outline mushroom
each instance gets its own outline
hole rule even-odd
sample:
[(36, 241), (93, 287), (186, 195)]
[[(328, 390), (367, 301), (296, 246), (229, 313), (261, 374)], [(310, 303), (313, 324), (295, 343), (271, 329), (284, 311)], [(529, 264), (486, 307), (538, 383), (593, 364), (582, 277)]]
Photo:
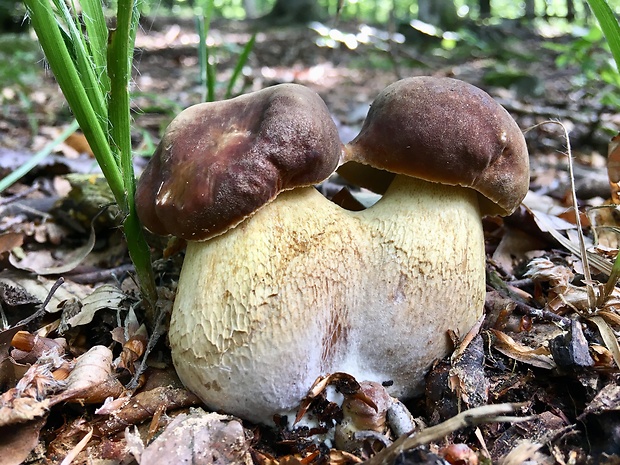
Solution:
[[(294, 410), (318, 376), (343, 371), (361, 380), (385, 384), (393, 397), (408, 398), (422, 391), (424, 374), (432, 362), (450, 352), (449, 329), (464, 335), (482, 313), (485, 289), (485, 258), (481, 214), (511, 213), (528, 190), (528, 162), (524, 138), (509, 114), (483, 91), (454, 79), (410, 78), (388, 86), (374, 102), (359, 136), (343, 149), (327, 109), (317, 95), (298, 85), (281, 85), (227, 101), (197, 105), (182, 112), (169, 126), (154, 156), (139, 181), (136, 197), (138, 213), (145, 226), (155, 233), (176, 235), (189, 240), (170, 322), (169, 338), (174, 365), (183, 383), (212, 408), (256, 422), (271, 423), (273, 415)], [(385, 194), (374, 206), (360, 212), (345, 211), (308, 186), (327, 177), (336, 167), (342, 152), (347, 174), (374, 185)]]

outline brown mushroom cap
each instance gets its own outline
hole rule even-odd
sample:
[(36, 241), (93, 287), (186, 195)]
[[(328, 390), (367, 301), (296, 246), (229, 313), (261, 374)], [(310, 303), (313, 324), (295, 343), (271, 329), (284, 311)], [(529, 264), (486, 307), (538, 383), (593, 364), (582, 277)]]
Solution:
[(188, 240), (201, 241), (220, 234), (239, 223), (276, 197), (283, 190), (316, 184), (327, 178), (336, 168), (340, 159), (342, 148), (336, 127), (323, 100), (314, 92), (300, 85), (283, 84), (228, 100), (195, 105), (181, 112), (169, 125), (156, 151), (139, 180), (136, 193), (136, 207), (139, 218), (148, 229), (160, 235), (174, 235)]
[[(403, 174), (433, 182), (473, 188), (481, 194), (481, 213), (509, 215), (521, 202), (529, 187), (529, 160), (525, 140), (519, 127), (506, 110), (486, 93), (477, 87), (455, 79), (435, 77), (414, 77), (401, 80), (385, 88), (373, 103), (360, 133), (346, 148), (346, 159), (393, 173)], [(346, 179), (364, 185), (360, 177), (367, 176), (353, 164), (345, 164), (339, 171)], [(381, 190), (376, 184), (384, 185), (391, 180), (390, 176), (382, 178), (375, 176), (370, 189)]]

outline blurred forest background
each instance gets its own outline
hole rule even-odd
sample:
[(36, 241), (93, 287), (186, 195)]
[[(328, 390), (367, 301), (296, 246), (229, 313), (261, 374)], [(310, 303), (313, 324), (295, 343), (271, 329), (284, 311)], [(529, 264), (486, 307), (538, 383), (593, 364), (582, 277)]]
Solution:
[[(399, 78), (419, 74), (443, 74), (467, 80), (502, 98), (512, 114), (535, 116), (519, 123), (534, 124), (550, 117), (566, 118), (580, 126), (573, 137), (603, 151), (606, 142), (616, 129), (615, 114), (620, 106), (620, 78), (600, 28), (584, 0), (414, 0), (145, 0), (140, 3), (142, 15), (135, 59), (134, 105), (136, 122), (136, 143), (146, 142), (147, 152), (160, 131), (180, 109), (206, 99), (217, 99), (277, 83), (295, 81), (315, 88), (328, 102), (333, 99), (332, 112), (346, 112), (339, 118), (343, 125), (363, 117), (368, 104), (383, 86)], [(28, 122), (25, 128), (20, 124), (2, 123), (7, 133), (16, 137), (2, 143), (6, 147), (31, 146), (40, 124), (51, 123), (57, 115), (67, 119), (61, 100), (51, 103), (53, 93), (41, 96), (41, 78), (49, 81), (36, 40), (29, 32), (24, 5), (19, 0), (1, 0), (0, 5), (0, 88), (5, 89), (0, 96), (5, 116)], [(206, 95), (200, 63), (199, 36), (206, 23), (208, 59), (217, 82), (211, 96)], [(226, 89), (244, 48), (255, 34), (256, 42), (242, 64), (240, 78), (233, 89)], [(342, 78), (345, 73), (353, 87), (348, 93)], [(609, 1), (616, 14), (620, 9), (620, 0)], [(536, 108), (525, 109), (522, 103), (537, 100)], [(111, 16), (116, 7), (115, 2), (106, 2)], [(162, 114), (157, 124), (147, 115)]]

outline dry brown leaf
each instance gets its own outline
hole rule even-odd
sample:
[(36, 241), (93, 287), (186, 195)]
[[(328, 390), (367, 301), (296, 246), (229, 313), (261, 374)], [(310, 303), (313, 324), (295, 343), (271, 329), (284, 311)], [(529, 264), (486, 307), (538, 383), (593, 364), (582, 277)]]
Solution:
[(608, 384), (601, 389), (596, 395), (592, 401), (588, 404), (579, 418), (580, 419), (589, 414), (599, 414), (605, 412), (611, 412), (620, 411), (620, 386), (613, 384)]
[(173, 388), (167, 386), (163, 387), (158, 387), (151, 390), (139, 393), (130, 398), (122, 398), (116, 402), (108, 403), (103, 407), (95, 412), (99, 414), (107, 414), (111, 416), (96, 426), (100, 434), (105, 435), (125, 429), (127, 426), (140, 423), (151, 418), (159, 406), (163, 404), (168, 409), (182, 408), (192, 406), (201, 405), (202, 403), (196, 396), (184, 388)]
[[(610, 310), (602, 310), (597, 313), (597, 314), (605, 320), (608, 324), (613, 325), (620, 327), (620, 316), (609, 309)], [(610, 305), (611, 306), (609, 307), (614, 306), (615, 309), (615, 303)]]
[(91, 148), (87, 141), (85, 136), (81, 133), (76, 132), (68, 136), (64, 143), (64, 144), (74, 150), (78, 154), (82, 154), (84, 153), (90, 155), (91, 157), (94, 156)]
[(543, 457), (537, 451), (542, 448), (542, 444), (533, 443), (529, 441), (523, 441), (501, 460), (501, 465), (521, 465), (532, 460), (532, 463), (543, 464)]
[(189, 414), (179, 414), (154, 441), (140, 453), (138, 450), (131, 450), (140, 465), (168, 465), (172, 463), (191, 463), (195, 465), (253, 465), (252, 459), (249, 451), (250, 443), (241, 423), (232, 417), (211, 413), (206, 413), (200, 409), (196, 409)]
[[(18, 270), (4, 270), (0, 272), (0, 284), (14, 289), (41, 302), (45, 301), (56, 280), (51, 280)], [(92, 287), (65, 281), (55, 292), (46, 308), (48, 313), (55, 313), (61, 309), (61, 303), (66, 300), (72, 298), (83, 299), (92, 292)]]
[(503, 354), (515, 360), (541, 368), (549, 369), (553, 369), (557, 366), (551, 357), (548, 349), (544, 347), (531, 348), (518, 343), (508, 335), (498, 330), (490, 329), (494, 336), (494, 342), (493, 347)]
[(616, 366), (620, 368), (620, 345), (616, 336), (611, 328), (608, 324), (603, 317), (596, 315), (587, 317), (587, 320), (591, 321), (596, 325), (603, 340), (606, 346), (612, 354), (616, 364)]
[(348, 452), (331, 449), (329, 453), (329, 465), (348, 465), (360, 463), (364, 460)]
[(15, 268), (26, 271), (29, 271), (39, 275), (53, 275), (66, 273), (76, 268), (88, 255), (92, 250), (95, 244), (95, 229), (91, 226), (91, 231), (88, 240), (83, 246), (66, 250), (59, 250), (58, 248), (53, 251), (47, 250), (35, 251), (22, 254), (22, 257), (18, 259), (15, 250), (9, 255), (9, 261)]
[(53, 374), (54, 370), (66, 363), (54, 349), (47, 353), (28, 368), (15, 387), (4, 392), (0, 397), (0, 427), (28, 421), (44, 416), (53, 404), (48, 396), (65, 388), (64, 382), (56, 379)]
[(545, 245), (542, 240), (515, 228), (508, 228), (507, 226), (506, 231), (492, 256), (493, 261), (499, 265), (506, 272), (513, 275), (515, 267), (519, 265), (528, 258), (531, 258), (532, 251), (537, 250), (544, 249)]
[(13, 249), (17, 247), (22, 247), (24, 238), (22, 233), (8, 232), (0, 235), (0, 256), (5, 253), (9, 252)]
[(123, 385), (113, 376), (112, 357), (112, 352), (107, 347), (101, 346), (95, 346), (87, 352), (79, 357), (76, 361), (75, 367), (66, 379), (66, 390), (58, 395), (54, 396), (52, 400), (54, 404), (65, 401), (89, 403), (97, 403), (102, 402), (108, 397), (120, 397), (125, 391)]
[(595, 366), (602, 367), (610, 368), (615, 367), (615, 362), (612, 353), (604, 346), (597, 344), (592, 344), (590, 347), (592, 356), (595, 362)]
[(0, 427), (0, 456), (3, 465), (17, 465), (22, 464), (39, 442), (39, 435), (41, 428), (45, 425), (46, 418), (40, 418), (38, 419), (15, 425)]
[(77, 313), (70, 311), (68, 306), (66, 310), (67, 314), (66, 316), (63, 308), (63, 324), (69, 328), (87, 324), (92, 322), (96, 312), (102, 309), (111, 309), (115, 310), (119, 308), (121, 303), (126, 297), (122, 291), (113, 285), (106, 284), (97, 288), (90, 294), (81, 300), (81, 305), (78, 306)]
[(39, 401), (30, 397), (21, 397), (17, 398), (8, 399), (8, 403), (5, 399), (0, 399), (0, 427), (5, 427), (39, 418), (46, 415), (51, 405), (50, 399), (46, 399)]

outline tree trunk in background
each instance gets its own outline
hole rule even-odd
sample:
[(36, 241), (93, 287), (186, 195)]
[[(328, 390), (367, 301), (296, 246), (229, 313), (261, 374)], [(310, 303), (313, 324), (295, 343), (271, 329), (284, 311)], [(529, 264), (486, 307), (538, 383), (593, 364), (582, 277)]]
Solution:
[(525, 17), (528, 19), (534, 19), (536, 16), (535, 0), (525, 0)]
[(451, 0), (418, 0), (418, 20), (431, 24), (444, 30), (454, 30), (458, 27), (459, 20), (454, 2)]
[(306, 23), (313, 20), (318, 19), (319, 15), (317, 0), (277, 0), (271, 11), (266, 15), (260, 18), (260, 21), (270, 25), (282, 25), (300, 23)]
[(479, 9), (480, 17), (483, 18), (489, 18), (491, 15), (491, 9), (490, 0), (479, 0)]

